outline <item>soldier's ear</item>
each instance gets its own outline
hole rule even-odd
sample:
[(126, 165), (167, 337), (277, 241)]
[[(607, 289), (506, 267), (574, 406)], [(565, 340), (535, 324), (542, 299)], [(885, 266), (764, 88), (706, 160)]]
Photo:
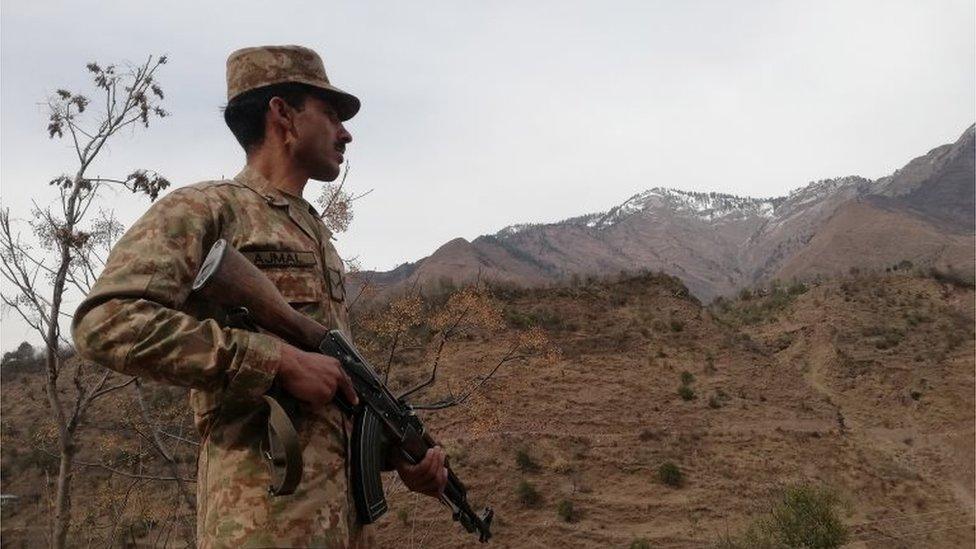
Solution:
[(287, 141), (287, 136), (294, 136), (295, 130), (295, 123), (294, 119), (295, 111), (286, 101), (279, 97), (275, 96), (269, 100), (268, 119), (272, 126), (282, 131)]

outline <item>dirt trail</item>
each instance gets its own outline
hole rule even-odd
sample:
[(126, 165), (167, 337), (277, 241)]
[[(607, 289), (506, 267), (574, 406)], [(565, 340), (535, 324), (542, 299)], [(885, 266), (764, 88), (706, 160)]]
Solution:
[[(855, 444), (879, 450), (890, 462), (915, 470), (920, 479), (941, 487), (953, 500), (938, 510), (897, 515), (890, 518), (870, 520), (865, 516), (855, 517), (852, 532), (857, 540), (848, 547), (869, 547), (876, 543), (882, 545), (893, 542), (901, 542), (914, 535), (971, 530), (974, 522), (974, 489), (972, 481), (973, 443), (976, 432), (971, 421), (964, 421), (955, 428), (935, 430), (919, 423), (910, 413), (896, 419), (871, 417), (872, 411), (864, 409), (864, 403), (835, 389), (832, 380), (839, 375), (841, 357), (836, 344), (836, 329), (820, 321), (808, 329), (797, 331), (799, 338), (793, 342), (788, 353), (781, 353), (778, 357), (781, 367), (797, 361), (803, 362), (805, 371), (803, 378), (812, 390), (837, 410), (837, 426), (844, 435), (855, 440)], [(876, 422), (892, 421), (898, 427), (885, 427), (870, 423), (872, 419)], [(895, 526), (899, 536), (893, 536), (890, 530)], [(906, 441), (911, 441), (912, 446), (906, 449)], [(920, 466), (919, 461), (929, 462)]]

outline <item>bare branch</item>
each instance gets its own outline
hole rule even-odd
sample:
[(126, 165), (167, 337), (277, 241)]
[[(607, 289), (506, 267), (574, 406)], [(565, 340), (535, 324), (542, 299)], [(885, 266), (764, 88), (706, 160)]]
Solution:
[[(148, 409), (143, 396), (142, 387), (140, 382), (136, 379), (134, 388), (137, 401), (139, 404), (143, 419), (149, 426), (152, 431), (152, 437), (150, 441), (159, 454), (163, 457), (167, 464), (173, 477), (178, 479), (178, 467), (173, 457), (161, 440), (159, 434), (159, 427), (150, 419)], [(184, 502), (190, 510), (194, 509), (193, 501), (188, 491), (183, 483), (177, 480), (177, 486)]]
[(170, 433), (164, 430), (160, 429), (159, 433), (163, 435), (185, 443), (198, 447), (201, 446), (199, 442), (188, 439), (181, 436)]
[(137, 479), (160, 481), (179, 481), (192, 483), (196, 483), (196, 479), (192, 478), (185, 478), (150, 475), (138, 474), (125, 471), (105, 465), (101, 463), (94, 463), (77, 460), (75, 460), (75, 464), (86, 467), (90, 467), (99, 468), (121, 476)]
[(352, 310), (355, 305), (368, 289), (371, 283), (371, 279), (368, 278), (364, 280), (359, 292), (352, 302), (346, 306), (347, 311)]
[[(109, 393), (123, 388), (137, 382), (138, 378), (136, 377), (131, 377), (126, 381), (100, 390), (93, 393), (90, 400), (96, 399)], [(111, 372), (107, 372), (106, 375), (107, 375)]]

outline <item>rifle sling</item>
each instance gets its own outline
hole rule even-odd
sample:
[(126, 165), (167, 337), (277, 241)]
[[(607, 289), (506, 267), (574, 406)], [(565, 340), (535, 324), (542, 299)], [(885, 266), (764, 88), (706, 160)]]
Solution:
[(268, 462), (272, 483), (269, 487), (269, 492), (276, 496), (289, 495), (294, 493), (301, 480), (303, 471), (303, 459), (300, 445), (295, 427), (285, 411), (275, 398), (265, 394), (263, 397), (269, 408), (268, 432), (266, 438), (262, 443), (262, 453)]

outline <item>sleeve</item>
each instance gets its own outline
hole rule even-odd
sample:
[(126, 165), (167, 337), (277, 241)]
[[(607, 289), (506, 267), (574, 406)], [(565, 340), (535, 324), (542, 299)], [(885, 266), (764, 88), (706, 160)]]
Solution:
[(188, 298), (193, 280), (205, 254), (220, 233), (220, 223), (205, 192), (191, 186), (174, 191), (158, 201), (130, 228), (113, 249), (104, 270), (86, 299), (79, 306), (73, 319), (72, 332), (77, 352), (83, 357), (111, 369), (128, 374), (142, 376), (172, 384), (210, 391), (223, 390), (227, 396), (245, 398), (258, 397), (269, 389), (277, 372), (281, 343), (271, 336), (220, 326), (214, 319), (199, 320), (180, 310)]

